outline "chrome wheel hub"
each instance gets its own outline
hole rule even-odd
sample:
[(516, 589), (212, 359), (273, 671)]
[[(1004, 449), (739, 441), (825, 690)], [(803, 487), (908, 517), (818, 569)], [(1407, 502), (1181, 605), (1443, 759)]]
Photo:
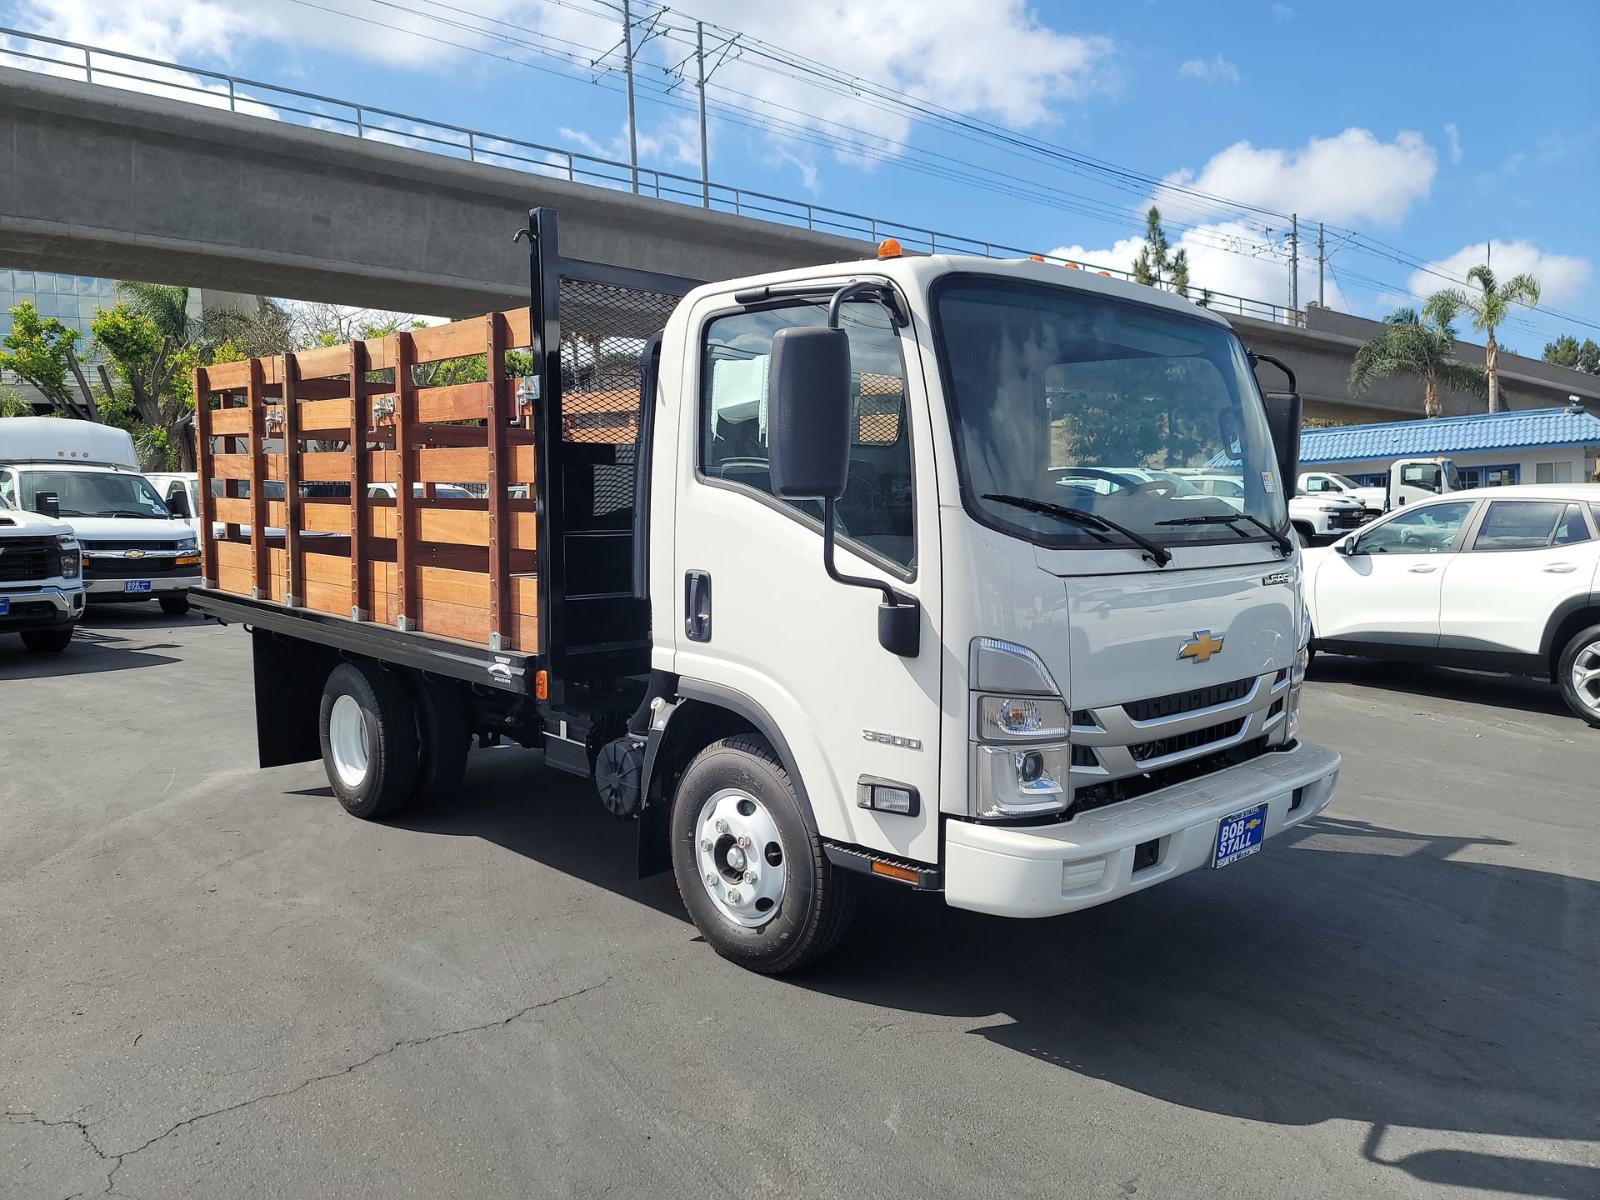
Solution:
[(1592, 712), (1600, 714), (1600, 641), (1583, 647), (1575, 656), (1571, 670), (1572, 689), (1582, 704)]
[(703, 886), (722, 914), (737, 924), (751, 928), (761, 927), (776, 915), (786, 887), (785, 853), (776, 823), (763, 803), (740, 789), (727, 789), (717, 792), (701, 810), (695, 833), (696, 861)]
[(341, 782), (352, 789), (362, 785), (367, 773), (369, 760), (369, 744), (366, 720), (359, 704), (351, 695), (341, 695), (334, 701), (329, 724), (329, 742), (335, 770)]

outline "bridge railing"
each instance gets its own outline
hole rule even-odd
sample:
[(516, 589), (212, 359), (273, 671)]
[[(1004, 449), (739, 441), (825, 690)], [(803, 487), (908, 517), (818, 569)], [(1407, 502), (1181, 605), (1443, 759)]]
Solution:
[[(683, 174), (628, 163), (586, 151), (540, 143), (239, 76), (0, 26), (0, 64), (105, 86), (175, 99), (236, 113), (593, 186), (598, 186), (870, 242), (893, 237), (911, 252), (965, 254), (996, 258), (1034, 257), (1131, 281), (1128, 270), (1069, 260), (986, 239), (954, 234)], [(1277, 303), (1191, 286), (1189, 297), (1223, 315), (1242, 315), (1281, 324), (1305, 325), (1304, 312)]]

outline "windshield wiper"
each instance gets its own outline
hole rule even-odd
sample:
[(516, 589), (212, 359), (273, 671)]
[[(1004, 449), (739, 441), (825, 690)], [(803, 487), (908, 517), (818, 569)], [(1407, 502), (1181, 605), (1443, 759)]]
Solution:
[(984, 499), (1007, 504), (1029, 511), (1051, 516), (1093, 530), (1108, 530), (1118, 533), (1142, 549), (1158, 567), (1165, 567), (1172, 557), (1166, 548), (1129, 528), (1089, 511), (1025, 497), (1003, 494), (984, 494)]
[(1235, 522), (1244, 521), (1255, 526), (1268, 535), (1285, 559), (1292, 554), (1292, 544), (1287, 536), (1269, 526), (1251, 514), (1245, 513), (1227, 513), (1189, 516), (1158, 521), (1155, 524), (1166, 526), (1190, 526), (1228, 524), (1231, 528)]

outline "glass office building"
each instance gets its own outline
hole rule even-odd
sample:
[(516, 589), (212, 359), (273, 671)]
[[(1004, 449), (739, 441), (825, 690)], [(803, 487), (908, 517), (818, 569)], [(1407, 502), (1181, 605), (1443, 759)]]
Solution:
[(28, 270), (0, 269), (0, 340), (10, 334), (12, 326), (12, 308), (26, 301), (31, 302), (43, 317), (55, 318), (84, 335), (79, 349), (87, 354), (91, 337), (89, 326), (98, 309), (116, 304), (118, 297), (115, 280)]

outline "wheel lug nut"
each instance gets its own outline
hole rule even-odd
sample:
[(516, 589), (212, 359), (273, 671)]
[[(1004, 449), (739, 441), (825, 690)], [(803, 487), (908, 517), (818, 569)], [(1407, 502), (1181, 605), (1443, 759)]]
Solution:
[(742, 902), (742, 895), (736, 888), (728, 893), (728, 899), (729, 903), (736, 905)]
[(715, 888), (717, 884), (717, 877), (712, 874), (706, 874), (705, 881), (708, 888)]
[(709, 854), (714, 850), (714, 843), (709, 839), (704, 839), (701, 843), (701, 847), (704, 852)]
[(728, 822), (724, 819), (717, 819), (715, 827), (719, 834), (727, 834), (729, 830)]
[(755, 886), (758, 881), (758, 877), (755, 871), (747, 871), (744, 876), (744, 882), (748, 885)]
[(751, 841), (749, 837), (745, 836), (741, 836), (737, 838), (737, 845), (742, 849), (748, 850), (751, 845)]

